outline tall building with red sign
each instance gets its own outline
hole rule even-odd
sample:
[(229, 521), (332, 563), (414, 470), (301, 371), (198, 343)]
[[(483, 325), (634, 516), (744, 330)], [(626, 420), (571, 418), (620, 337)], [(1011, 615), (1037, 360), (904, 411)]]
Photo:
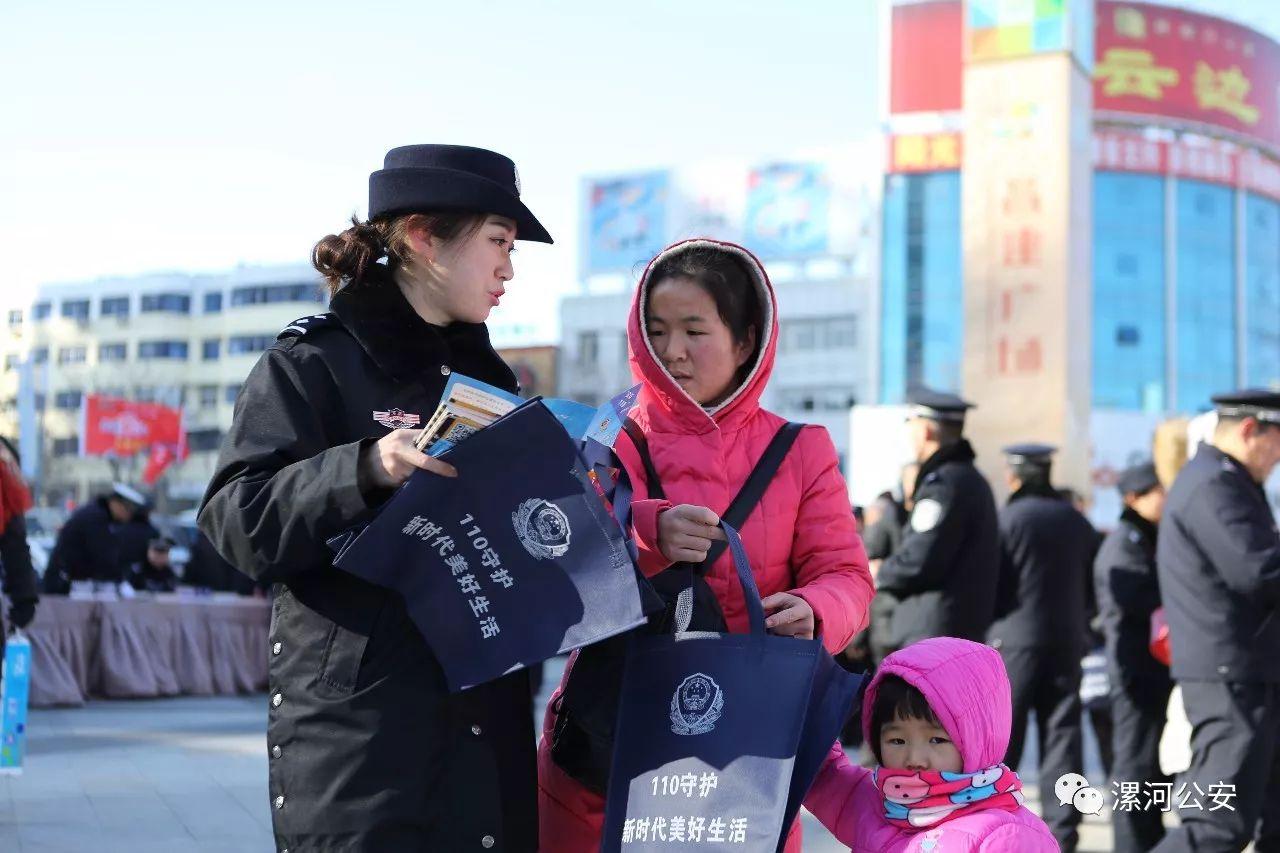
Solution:
[(1033, 406), (1038, 395), (1075, 397), (1040, 428), (1045, 438), (1087, 446), (1089, 413), (1107, 409), (1162, 414), (1202, 410), (1216, 391), (1280, 380), (1280, 44), (1240, 23), (1167, 6), (1106, 0), (1003, 5), (992, 0), (933, 0), (894, 4), (889, 24), (888, 125), (882, 228), (879, 398), (898, 403), (911, 385), (925, 384), (996, 400), (990, 416), (1026, 429), (1004, 396), (1012, 391)]

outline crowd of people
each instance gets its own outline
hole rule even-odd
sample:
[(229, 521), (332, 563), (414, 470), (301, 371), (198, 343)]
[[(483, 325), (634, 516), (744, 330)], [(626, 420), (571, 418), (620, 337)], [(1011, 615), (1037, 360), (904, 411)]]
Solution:
[[(1089, 703), (1109, 777), (1149, 782), (1161, 780), (1157, 749), (1172, 684), (1179, 683), (1194, 731), (1188, 782), (1233, 785), (1235, 808), (1183, 814), (1180, 828), (1165, 835), (1160, 811), (1115, 811), (1115, 850), (1275, 849), (1280, 836), (1280, 537), (1261, 485), (1280, 459), (1280, 394), (1253, 392), (1217, 396), (1218, 430), (1165, 491), (1151, 464), (1134, 465), (1119, 478), (1125, 509), (1105, 540), (1052, 480), (1054, 447), (1024, 443), (1006, 448), (1008, 502), (1000, 507), (964, 433), (969, 401), (917, 388), (905, 426), (915, 457), (899, 487), (862, 510), (862, 537), (830, 437), (821, 427), (795, 428), (760, 405), (777, 349), (780, 309), (763, 265), (743, 246), (699, 238), (668, 247), (645, 268), (624, 324), (639, 397), (614, 447), (619, 474), (635, 493), (623, 523), (643, 579), (664, 605), (641, 631), (744, 631), (747, 609), (719, 524), (740, 511), (739, 530), (773, 635), (820, 641), (849, 666), (873, 672), (848, 738), (865, 742), (865, 768), (833, 744), (804, 803), (840, 840), (857, 850), (1028, 851), (1076, 849), (1080, 811), (1051, 795), (1060, 776), (1082, 773), (1082, 658), (1103, 647), (1110, 701)], [(369, 218), (317, 243), (312, 262), (330, 283), (330, 311), (289, 325), (247, 378), (198, 519), (202, 533), (187, 571), (273, 587), (268, 735), (270, 799), (277, 849), (583, 851), (600, 849), (622, 655), (606, 643), (575, 653), (545, 711), (536, 749), (529, 673), (523, 669), (454, 694), (400, 594), (334, 568), (334, 538), (367, 521), (417, 470), (448, 478), (467, 474), (415, 447), (418, 429), (386, 427), (380, 412), (430, 413), (454, 370), (517, 393), (517, 378), (492, 347), (484, 324), (514, 275), (511, 256), (516, 240), (552, 241), (522, 200), (513, 162), (493, 152), (458, 146), (422, 145), (393, 149), (370, 179)], [(172, 589), (167, 543), (149, 523), (144, 496), (119, 486), (74, 513), (60, 533), (44, 584), (55, 593), (80, 580)], [(1042, 820), (1025, 806), (1017, 773), (1031, 713), (1037, 719)], [(5, 551), (6, 585), (17, 625), (30, 620), (36, 589)], [(0, 478), (0, 532), (20, 530), (22, 499)], [(1158, 609), (1168, 621), (1173, 668), (1153, 657), (1148, 637)], [(787, 852), (801, 849), (799, 822), (781, 831)]]
[[(1280, 588), (1280, 538), (1262, 485), (1280, 460), (1280, 394), (1261, 390), (1216, 395), (1217, 429), (1175, 479), (1166, 511), (1166, 490), (1150, 461), (1130, 466), (1117, 478), (1124, 509), (1105, 538), (1088, 523), (1070, 492), (1053, 488), (1051, 446), (1026, 444), (1004, 448), (1009, 502), (998, 510), (963, 433), (964, 414), (970, 404), (953, 395), (916, 392), (907, 426), (918, 461), (904, 468), (899, 496), (886, 492), (865, 510), (864, 535), (877, 587), (869, 628), (844, 651), (850, 667), (873, 666), (924, 636), (959, 636), (987, 643), (1001, 653), (1012, 684), (1012, 738), (1004, 761), (1015, 769), (1020, 763), (1029, 713), (1037, 720), (1040, 790), (1047, 793), (1066, 774), (1083, 774), (1082, 721), (1087, 715), (1096, 733), (1104, 772), (1110, 780), (1146, 787), (1172, 781), (1161, 769), (1159, 748), (1174, 680), (1179, 682), (1193, 732), (1190, 784), (1228, 786), (1239, 798), (1239, 808), (1180, 812), (1181, 826), (1166, 837), (1161, 808), (1115, 808), (1114, 850), (1240, 850), (1256, 835), (1259, 844), (1280, 842), (1280, 752), (1277, 748), (1276, 656), (1280, 649), (1280, 621), (1275, 619)], [(1075, 849), (1081, 812), (1045, 799), (1044, 815), (1063, 850)], [(1101, 645), (1105, 662), (1106, 692), (1082, 691), (1082, 662)], [(1167, 614), (1173, 669), (1152, 652), (1153, 622)], [(846, 741), (857, 744), (859, 732), (851, 728)]]

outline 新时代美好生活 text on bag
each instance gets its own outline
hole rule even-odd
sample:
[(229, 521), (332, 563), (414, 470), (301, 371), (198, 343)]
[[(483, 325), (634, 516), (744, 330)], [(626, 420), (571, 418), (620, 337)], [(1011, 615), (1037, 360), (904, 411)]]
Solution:
[(638, 634), (631, 639), (625, 667), (608, 789), (602, 852), (666, 850), (674, 843), (684, 849), (779, 850), (821, 764), (857, 702), (864, 677), (841, 670), (818, 639), (804, 640), (767, 634), (762, 604), (741, 542), (732, 526), (722, 524), (748, 609), (750, 633), (684, 632), (670, 635)]
[(461, 442), (440, 457), (457, 468), (457, 478), (447, 478), (417, 470), (364, 528), (335, 539), (336, 567), (402, 594), (414, 623), (439, 660), (451, 690), (461, 690), (627, 630), (642, 623), (641, 583), (620, 528), (602, 500), (576, 443), (548, 409), (535, 398)]

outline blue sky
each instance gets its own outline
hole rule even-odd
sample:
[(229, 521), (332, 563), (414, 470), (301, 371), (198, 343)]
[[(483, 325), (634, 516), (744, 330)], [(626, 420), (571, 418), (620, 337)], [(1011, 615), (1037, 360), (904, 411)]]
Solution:
[[(526, 201), (557, 239), (555, 247), (522, 246), (511, 296), (493, 316), (496, 324), (531, 323), (552, 330), (555, 296), (575, 289), (579, 179), (585, 174), (727, 157), (761, 157), (856, 139), (876, 130), (880, 100), (878, 0), (802, 0), (791, 4), (718, 0), (592, 3), (575, 0), (463, 2), (183, 2), (4, 0), (0, 12), (0, 245), (4, 253), (6, 296), (43, 282), (160, 270), (216, 270), (247, 263), (303, 262), (315, 240), (365, 208), (367, 177), (388, 147), (415, 142), (456, 142), (493, 148), (514, 157), (520, 167)], [(1274, 36), (1280, 32), (1280, 4), (1266, 0), (1206, 1), (1187, 5), (1240, 19)]]

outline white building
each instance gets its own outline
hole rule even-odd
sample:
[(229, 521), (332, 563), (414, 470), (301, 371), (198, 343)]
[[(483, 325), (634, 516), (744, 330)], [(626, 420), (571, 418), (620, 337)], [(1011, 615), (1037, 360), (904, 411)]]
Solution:
[(30, 304), (7, 308), (2, 346), (3, 370), (0, 374), (0, 434), (18, 435), (20, 389), (33, 398), (34, 419), (21, 444), (36, 449), (38, 460), (24, 459), (24, 467), (38, 466), (37, 486), (43, 504), (86, 500), (116, 479), (139, 480), (146, 458), (114, 461), (79, 457), (81, 402), (85, 394), (98, 393), (183, 407), (191, 456), (170, 468), (159, 483), (158, 499), (172, 509), (197, 502), (212, 472), (221, 439), (230, 424), (235, 397), (249, 370), (283, 327), (297, 317), (324, 311), (322, 279), (307, 265), (275, 267), (243, 267), (218, 275), (161, 274), (41, 286)]

